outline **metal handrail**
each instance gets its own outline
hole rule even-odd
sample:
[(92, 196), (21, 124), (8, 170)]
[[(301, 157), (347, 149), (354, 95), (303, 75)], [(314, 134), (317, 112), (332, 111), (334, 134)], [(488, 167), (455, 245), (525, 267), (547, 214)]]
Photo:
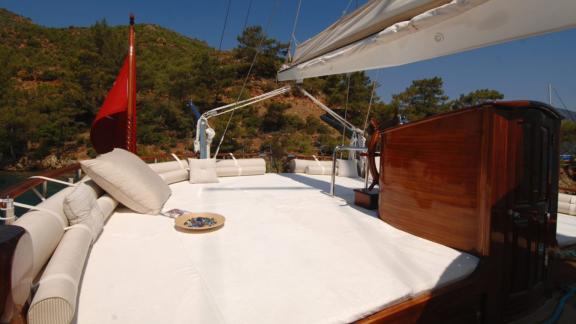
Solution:
[(335, 183), (336, 163), (336, 157), (337, 153), (341, 151), (358, 152), (367, 152), (367, 148), (366, 147), (362, 147), (346, 146), (339, 145), (335, 147), (332, 158), (332, 172), (331, 176), (330, 195), (333, 196), (335, 195)]

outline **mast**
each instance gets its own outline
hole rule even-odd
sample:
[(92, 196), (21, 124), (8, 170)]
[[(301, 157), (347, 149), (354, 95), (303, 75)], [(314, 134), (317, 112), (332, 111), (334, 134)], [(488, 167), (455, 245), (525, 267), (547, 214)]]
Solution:
[(552, 105), (552, 85), (553, 84), (549, 83), (548, 88), (549, 104), (551, 107)]
[(136, 140), (136, 79), (135, 81), (136, 73), (135, 50), (134, 45), (135, 41), (134, 22), (134, 15), (130, 13), (129, 40), (129, 45), (128, 64), (129, 68), (128, 81), (128, 102), (126, 124), (126, 149), (134, 153), (137, 153)]
[(102, 154), (112, 151), (115, 148), (121, 148), (135, 153), (137, 152), (136, 139), (136, 68), (135, 47), (134, 16), (130, 14), (129, 37), (129, 46), (127, 55), (112, 87), (105, 99), (91, 127), (90, 138), (96, 152)]

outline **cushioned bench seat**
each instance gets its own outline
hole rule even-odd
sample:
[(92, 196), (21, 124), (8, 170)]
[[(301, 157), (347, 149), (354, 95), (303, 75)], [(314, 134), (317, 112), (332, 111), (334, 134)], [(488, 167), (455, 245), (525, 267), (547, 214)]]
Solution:
[(108, 222), (100, 238), (94, 245), (86, 266), (78, 303), (77, 323), (336, 323), (351, 322), (394, 304), (466, 277), (476, 268), (478, 261), (475, 257), (397, 230), (376, 218), (374, 213), (350, 207), (351, 189), (363, 185), (361, 180), (346, 178), (339, 179), (337, 193), (346, 199), (332, 198), (326, 195), (329, 177), (294, 174), (266, 174), (261, 176), (220, 178), (220, 183), (194, 185), (184, 182), (171, 185), (172, 195), (163, 210), (178, 208), (197, 212), (206, 211), (219, 213), (227, 217), (223, 229), (208, 234), (192, 234), (175, 231), (173, 220), (167, 217), (136, 214), (125, 209), (118, 209)]
[(569, 215), (558, 213), (557, 216), (557, 234), (556, 236), (559, 247), (565, 247), (570, 246), (576, 244), (576, 216)]

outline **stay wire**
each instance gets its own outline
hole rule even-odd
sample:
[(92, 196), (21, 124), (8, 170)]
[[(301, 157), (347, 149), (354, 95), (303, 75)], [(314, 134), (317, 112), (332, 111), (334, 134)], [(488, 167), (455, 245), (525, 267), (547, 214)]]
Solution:
[(372, 86), (372, 90), (369, 103), (368, 109), (365, 120), (363, 130), (363, 132), (365, 135), (368, 124), (372, 103), (373, 105), (373, 100), (377, 84), (377, 79), (378, 81), (381, 70), (378, 70), (373, 81), (372, 80), (373, 85)]
[[(244, 81), (241, 89), (236, 100), (236, 104), (239, 102), (243, 94), (256, 61), (259, 54), (264, 41), (266, 39), (266, 35), (265, 31), (269, 29), (277, 8), (281, 0), (276, 0), (267, 21), (265, 26), (262, 31), (262, 37), (259, 41), (257, 48), (250, 66)], [(232, 111), (228, 120), (224, 131), (221, 137), (215, 153), (213, 158), (216, 158), (219, 152), (221, 146), (235, 112), (236, 111)]]
[[(350, 85), (351, 73), (347, 74), (347, 88), (345, 105), (344, 120), (348, 119), (347, 118), (347, 113), (349, 101)], [(342, 132), (342, 143), (340, 144), (344, 145), (346, 130), (346, 125), (343, 125)], [(341, 151), (341, 159), (342, 157), (343, 151), (342, 153)]]
[(567, 106), (564, 102), (562, 98), (560, 96), (556, 89), (557, 88), (552, 87), (552, 89), (556, 96), (559, 100), (563, 106), (565, 108), (563, 109), (569, 110)]
[(295, 36), (297, 25), (299, 18), (301, 8), (302, 0), (299, 0), (295, 17), (291, 34), (289, 41), (288, 50), (288, 54), (286, 58), (286, 62), (287, 60), (288, 62), (292, 60), (292, 56), (291, 52), (293, 44), (295, 44), (296, 40)]
[(220, 39), (218, 50), (220, 51), (221, 50), (224, 37), (228, 21), (231, 4), (231, 0), (228, 0), (227, 4), (225, 17)]
[(245, 17), (242, 31), (244, 31), (247, 27), (251, 10), (252, 4), (252, 2), (254, 1), (250, 0), (248, 6), (247, 12)]

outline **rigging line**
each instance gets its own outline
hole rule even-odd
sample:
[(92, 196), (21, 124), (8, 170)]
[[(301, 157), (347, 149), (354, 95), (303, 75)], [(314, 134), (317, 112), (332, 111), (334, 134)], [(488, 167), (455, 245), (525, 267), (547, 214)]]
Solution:
[(349, 1), (346, 7), (342, 13), (342, 16), (346, 15), (346, 14), (348, 11), (351, 5), (353, 0), (349, 0)]
[(560, 96), (555, 87), (552, 87), (552, 89), (555, 94), (561, 103), (563, 105), (564, 109), (569, 110), (567, 106), (564, 102), (562, 98)]
[[(351, 74), (349, 73), (347, 76), (347, 88), (345, 105), (344, 120), (348, 119), (347, 118), (347, 113), (349, 101), (350, 85)], [(343, 131), (342, 138), (342, 145), (344, 145), (345, 137), (345, 135), (346, 129), (344, 124), (343, 126), (342, 133)], [(341, 151), (341, 155), (342, 157), (342, 153)]]
[[(262, 31), (262, 37), (259, 41), (257, 48), (250, 66), (246, 76), (243, 82), (242, 88), (241, 89), (236, 100), (236, 104), (240, 101), (252, 71), (262, 47), (263, 43), (266, 38), (266, 34), (265, 31), (269, 29), (271, 23), (279, 4), (280, 0), (276, 0), (267, 21), (265, 26)], [(235, 112), (236, 111), (232, 111), (229, 118), (214, 155), (215, 159), (219, 151), (221, 146)]]
[(231, 4), (231, 0), (228, 0), (227, 4), (225, 17), (220, 39), (218, 50), (220, 51), (222, 47), (223, 40), (228, 21)]
[(253, 0), (250, 0), (248, 6), (247, 12), (244, 20), (243, 29), (241, 30), (245, 30), (247, 27), (247, 26), (249, 19), (250, 14)]
[(295, 42), (295, 34), (298, 21), (301, 8), (302, 0), (299, 0), (295, 17), (293, 24), (292, 32), (289, 41), (288, 50), (288, 54), (286, 60), (287, 62), (292, 60), (291, 49), (292, 51), (292, 46)]
[(379, 79), (379, 74), (381, 70), (378, 70), (374, 79), (372, 82), (373, 82), (372, 90), (369, 103), (368, 109), (365, 120), (363, 129), (363, 133), (365, 134), (368, 123), (369, 118), (373, 101), (374, 95), (376, 88), (377, 83), (377, 79)]

